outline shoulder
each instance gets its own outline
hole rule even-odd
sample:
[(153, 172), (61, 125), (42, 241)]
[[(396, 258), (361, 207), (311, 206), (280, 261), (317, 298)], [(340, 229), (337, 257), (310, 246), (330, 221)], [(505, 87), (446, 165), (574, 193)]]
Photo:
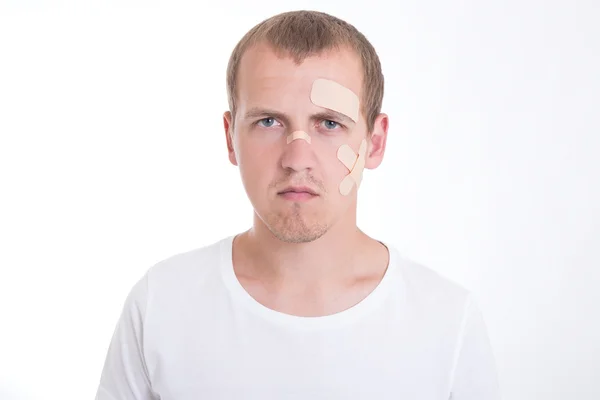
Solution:
[(473, 294), (468, 288), (427, 266), (403, 255), (395, 249), (391, 249), (394, 253), (396, 266), (401, 279), (402, 289), (405, 299), (410, 305), (418, 308), (425, 312), (435, 312), (433, 313), (445, 312), (462, 315), (465, 311), (469, 303), (473, 301)]
[(437, 297), (438, 296), (453, 296), (464, 297), (470, 292), (467, 288), (430, 267), (406, 257), (397, 252), (398, 262), (400, 269), (405, 281), (412, 289), (417, 290), (425, 295)]
[(159, 261), (148, 269), (144, 277), (148, 288), (148, 292), (173, 292), (180, 291), (191, 286), (197, 286), (211, 277), (220, 272), (223, 254), (223, 247), (229, 238), (224, 238), (215, 242), (183, 252), (175, 254)]

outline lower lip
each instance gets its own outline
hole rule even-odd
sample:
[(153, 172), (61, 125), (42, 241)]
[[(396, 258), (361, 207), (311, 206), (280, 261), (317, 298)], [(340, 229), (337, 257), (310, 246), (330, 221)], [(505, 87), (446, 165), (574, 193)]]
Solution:
[(282, 197), (287, 200), (296, 201), (307, 201), (317, 196), (307, 192), (288, 192), (279, 194)]

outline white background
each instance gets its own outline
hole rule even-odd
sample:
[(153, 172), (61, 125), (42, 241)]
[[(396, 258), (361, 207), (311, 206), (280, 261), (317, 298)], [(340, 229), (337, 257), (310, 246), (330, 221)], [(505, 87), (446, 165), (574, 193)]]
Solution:
[(391, 121), (386, 157), (380, 168), (366, 172), (359, 200), (359, 224), (369, 235), (393, 243), (401, 252), (474, 291), (481, 304), (495, 353), (505, 400), (600, 400), (600, 116), (600, 1), (403, 1), (239, 1), (189, 2), (116, 0), (94, 5), (81, 1), (8, 1), (0, 5), (0, 399), (88, 399), (94, 396), (112, 332), (128, 290), (151, 265), (171, 255), (199, 247), (249, 227), (252, 214), (236, 168), (228, 163), (221, 117), (226, 108), (225, 69), (231, 49), (250, 27), (276, 13), (300, 8), (327, 11), (352, 23), (371, 40), (382, 60), (386, 82), (384, 109)]

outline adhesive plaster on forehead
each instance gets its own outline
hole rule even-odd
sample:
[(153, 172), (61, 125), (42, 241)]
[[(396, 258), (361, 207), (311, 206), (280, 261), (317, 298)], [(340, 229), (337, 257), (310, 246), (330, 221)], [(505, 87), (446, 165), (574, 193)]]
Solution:
[(311, 138), (306, 132), (302, 131), (295, 131), (293, 132), (287, 136), (287, 144), (291, 143), (293, 141), (298, 139), (302, 139), (309, 143), (310, 145), (311, 141)]
[(354, 92), (338, 83), (329, 79), (318, 78), (313, 83), (311, 93), (311, 100), (315, 105), (342, 113), (350, 118), (355, 122), (358, 122), (359, 112), (359, 98)]
[(365, 158), (367, 146), (367, 141), (363, 138), (358, 153), (358, 157), (354, 152), (347, 144), (341, 146), (338, 150), (337, 154), (338, 158), (350, 171), (350, 172), (342, 181), (339, 186), (339, 191), (343, 196), (347, 196), (355, 183), (358, 191), (362, 180), (362, 174), (365, 164)]

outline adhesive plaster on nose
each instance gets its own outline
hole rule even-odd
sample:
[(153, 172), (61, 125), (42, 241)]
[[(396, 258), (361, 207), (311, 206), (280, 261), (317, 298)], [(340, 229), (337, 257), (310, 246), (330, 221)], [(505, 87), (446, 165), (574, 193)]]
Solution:
[(342, 181), (339, 186), (339, 191), (343, 196), (347, 196), (355, 183), (358, 191), (362, 180), (362, 173), (364, 169), (367, 144), (366, 139), (363, 139), (359, 148), (358, 157), (354, 152), (347, 144), (342, 145), (338, 150), (337, 155), (338, 159), (351, 171)]
[(358, 122), (359, 112), (359, 97), (351, 90), (334, 81), (326, 79), (320, 78), (314, 81), (313, 83), (310, 97), (313, 104), (339, 112), (351, 118), (354, 122)]
[(309, 143), (310, 145), (311, 141), (311, 138), (306, 132), (302, 131), (295, 131), (293, 132), (287, 136), (287, 144), (291, 143), (293, 141), (298, 139), (302, 139)]

